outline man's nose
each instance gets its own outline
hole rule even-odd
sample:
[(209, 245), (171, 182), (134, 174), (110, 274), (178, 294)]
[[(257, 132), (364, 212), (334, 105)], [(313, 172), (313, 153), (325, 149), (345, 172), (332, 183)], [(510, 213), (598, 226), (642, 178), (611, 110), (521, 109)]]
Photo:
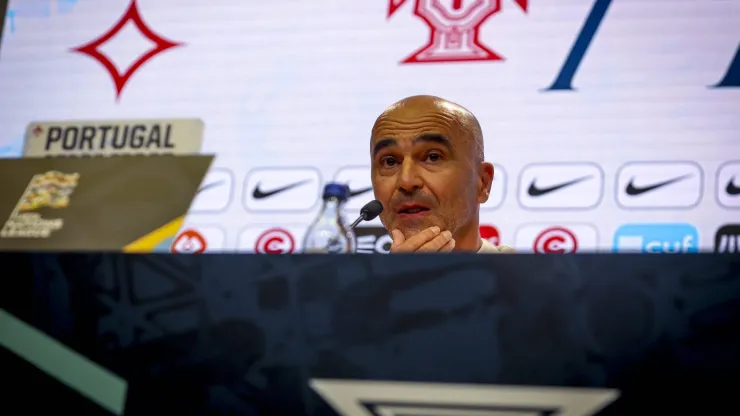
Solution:
[(407, 159), (403, 162), (398, 179), (398, 188), (405, 193), (412, 193), (423, 186), (423, 182), (418, 174), (417, 168), (413, 162)]

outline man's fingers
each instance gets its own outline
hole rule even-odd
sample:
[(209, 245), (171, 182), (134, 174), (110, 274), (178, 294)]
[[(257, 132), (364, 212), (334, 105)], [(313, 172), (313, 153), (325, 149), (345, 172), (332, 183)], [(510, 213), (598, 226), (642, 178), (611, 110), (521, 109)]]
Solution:
[(454, 249), (455, 245), (455, 241), (454, 239), (450, 239), (445, 246), (441, 247), (443, 248), (438, 251), (442, 252), (450, 252)]
[(404, 242), (405, 241), (405, 237), (401, 231), (397, 229), (393, 229), (391, 233), (392, 239), (392, 245), (398, 245)]
[(405, 236), (399, 229), (395, 229), (391, 231), (392, 241), (390, 252), (395, 253), (404, 252), (410, 250), (404, 250), (402, 245), (405, 241)]
[(403, 245), (405, 250), (412, 251), (416, 251), (425, 244), (431, 241), (438, 236), (439, 236), (441, 231), (439, 227), (434, 226), (420, 232), (406, 240)]
[[(417, 251), (421, 246), (437, 237), (440, 233), (439, 227), (434, 226), (422, 231), (408, 239), (404, 238), (402, 233), (398, 230), (392, 230), (393, 239), (393, 243), (391, 247), (391, 252), (396, 253)], [(397, 231), (400, 238), (396, 239)]]
[(417, 251), (420, 252), (438, 252), (449, 243), (452, 239), (452, 235), (450, 231), (444, 231), (433, 239), (420, 247)]

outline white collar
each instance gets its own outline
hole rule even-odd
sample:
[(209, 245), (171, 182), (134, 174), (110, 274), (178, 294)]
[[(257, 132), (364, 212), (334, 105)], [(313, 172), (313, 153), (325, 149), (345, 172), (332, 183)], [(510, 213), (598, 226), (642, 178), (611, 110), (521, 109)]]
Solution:
[(505, 246), (494, 246), (490, 241), (481, 238), (481, 246), (477, 253), (480, 254), (489, 254), (498, 253), (515, 252), (515, 250), (509, 247)]

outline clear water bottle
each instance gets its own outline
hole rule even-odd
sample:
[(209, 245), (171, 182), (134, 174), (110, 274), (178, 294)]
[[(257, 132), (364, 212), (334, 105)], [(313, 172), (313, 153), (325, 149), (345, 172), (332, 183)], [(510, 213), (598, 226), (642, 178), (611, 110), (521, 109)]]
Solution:
[(335, 253), (346, 254), (355, 252), (356, 239), (353, 231), (349, 229), (343, 214), (343, 207), (349, 197), (349, 187), (343, 184), (335, 183), (330, 183), (325, 186), (323, 194), (323, 206), (317, 219), (312, 223), (307, 232), (303, 243), (304, 253)]

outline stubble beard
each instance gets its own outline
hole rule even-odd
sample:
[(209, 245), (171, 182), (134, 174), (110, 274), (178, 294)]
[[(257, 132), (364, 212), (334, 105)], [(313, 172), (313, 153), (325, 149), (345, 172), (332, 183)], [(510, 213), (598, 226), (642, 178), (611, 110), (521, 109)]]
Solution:
[[(438, 226), (441, 231), (450, 231), (455, 236), (458, 231), (466, 225), (473, 216), (475, 206), (467, 205), (464, 207), (458, 207), (452, 211), (461, 214), (459, 215), (440, 216), (434, 213), (428, 218), (419, 224), (415, 224), (401, 228), (400, 224), (396, 223), (395, 228), (399, 229), (403, 234), (406, 240), (419, 233), (433, 226)], [(385, 219), (381, 215), (381, 223), (390, 235), (394, 228), (389, 227)]]

